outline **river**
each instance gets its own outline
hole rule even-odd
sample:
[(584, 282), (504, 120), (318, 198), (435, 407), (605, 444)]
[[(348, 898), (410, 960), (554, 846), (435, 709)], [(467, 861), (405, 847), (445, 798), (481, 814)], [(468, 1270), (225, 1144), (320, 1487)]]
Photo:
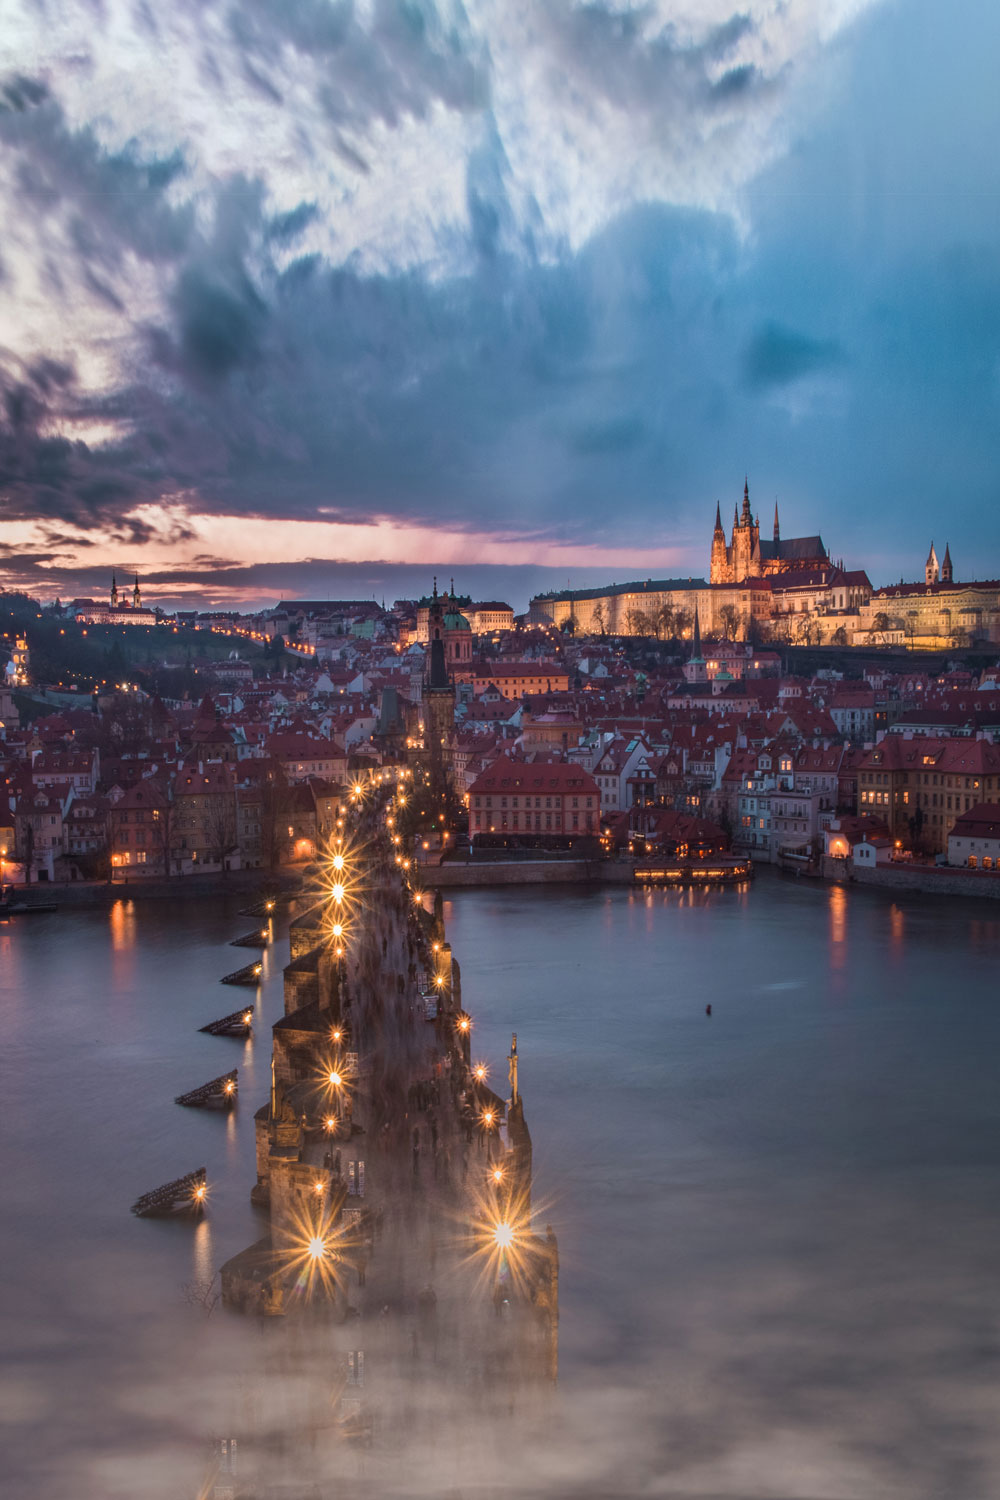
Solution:
[[(665, 1494), (674, 1497), (981, 1499), (1000, 1490), (998, 1294), (1000, 1229), (999, 919), (979, 906), (793, 882), (765, 871), (749, 890), (659, 893), (588, 887), (457, 892), (444, 906), (479, 1053), (502, 1079), (511, 1032), (516, 1030), (541, 1217), (556, 1227), (562, 1252), (559, 1415), (530, 1457), (535, 1496)], [(194, 1495), (215, 1416), (205, 1388), (233, 1358), (227, 1315), (200, 1305), (215, 1268), (260, 1233), (247, 1198), (254, 1177), (252, 1113), (267, 1094), (270, 1023), (280, 1015), (284, 931), (266, 955), (256, 1040), (243, 1043), (197, 1032), (251, 994), (216, 982), (253, 955), (226, 943), (249, 926), (235, 898), (64, 911), (0, 926), (4, 1336), (0, 1388), (7, 1488), (15, 1500), (85, 1500)], [(203, 1164), (213, 1188), (203, 1225), (139, 1222), (127, 1210), (138, 1193)], [(238, 1065), (241, 1102), (230, 1118), (177, 1108), (173, 1096)]]

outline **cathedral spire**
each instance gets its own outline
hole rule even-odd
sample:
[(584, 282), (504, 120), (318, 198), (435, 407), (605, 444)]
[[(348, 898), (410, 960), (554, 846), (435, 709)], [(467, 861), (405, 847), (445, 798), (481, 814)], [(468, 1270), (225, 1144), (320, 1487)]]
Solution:
[(749, 498), (748, 483), (748, 479), (745, 475), (745, 482), (741, 522), (744, 525), (751, 525), (752, 521)]
[(773, 539), (776, 544), (780, 542), (780, 533), (778, 509), (778, 504), (776, 499), (774, 514)]
[(724, 533), (721, 521), (720, 504), (717, 501), (717, 511), (714, 531), (717, 535), (721, 533), (724, 537)]
[(953, 567), (950, 555), (950, 548), (947, 543), (941, 567), (940, 577), (942, 582), (953, 583)]
[(696, 601), (694, 615), (693, 638), (693, 648), (691, 660), (698, 663), (702, 660), (699, 613)]
[(115, 608), (118, 604), (118, 591), (117, 587), (116, 576), (113, 571), (112, 585), (110, 599), (111, 606)]

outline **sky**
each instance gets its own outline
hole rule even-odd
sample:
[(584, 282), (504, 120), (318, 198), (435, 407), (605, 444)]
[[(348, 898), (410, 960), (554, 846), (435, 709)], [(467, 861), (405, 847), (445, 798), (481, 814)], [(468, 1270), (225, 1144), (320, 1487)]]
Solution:
[(1000, 9), (983, 0), (683, 0), (171, 0), (6, 0), (0, 53), (0, 582), (48, 597), (105, 592), (111, 571), (140, 574), (150, 597), (237, 605), (292, 595), (389, 598), (423, 592), (435, 571), (478, 597), (506, 597), (519, 609), (541, 588), (706, 573), (716, 502), (728, 520), (746, 476), (765, 530), (778, 500), (784, 535), (821, 533), (832, 555), (884, 582), (920, 576), (930, 542), (950, 545), (958, 578), (1000, 575), (1000, 90)]

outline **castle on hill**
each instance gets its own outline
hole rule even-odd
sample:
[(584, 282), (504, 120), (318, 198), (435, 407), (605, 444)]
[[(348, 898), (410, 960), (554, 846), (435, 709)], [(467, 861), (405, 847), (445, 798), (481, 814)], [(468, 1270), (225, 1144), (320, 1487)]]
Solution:
[(820, 535), (781, 540), (777, 502), (775, 506), (772, 540), (761, 540), (759, 518), (752, 515), (749, 497), (748, 481), (745, 480), (742, 510), (735, 506), (731, 539), (728, 544), (718, 504), (711, 550), (710, 584), (737, 584), (749, 578), (766, 578), (783, 573), (829, 567), (829, 555)]

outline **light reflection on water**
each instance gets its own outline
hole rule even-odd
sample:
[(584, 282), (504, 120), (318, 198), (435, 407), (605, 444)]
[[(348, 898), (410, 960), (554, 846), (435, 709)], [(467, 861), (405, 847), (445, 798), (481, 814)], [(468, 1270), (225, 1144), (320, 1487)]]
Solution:
[[(648, 1492), (708, 1496), (985, 1496), (996, 1492), (995, 1365), (987, 1310), (995, 1304), (1000, 1111), (995, 1067), (1000, 1031), (994, 995), (1000, 924), (983, 909), (780, 880), (765, 873), (748, 890), (665, 892), (562, 888), (461, 892), (445, 908), (480, 1053), (500, 1079), (514, 1029), (541, 1198), (549, 1200), (561, 1247), (561, 1423), (538, 1470), (538, 1495)], [(262, 1232), (247, 1199), (254, 1173), (253, 1114), (268, 1092), (270, 1024), (280, 1016), (284, 944), (267, 953), (252, 1042), (204, 1036), (196, 1028), (236, 1007), (219, 976), (238, 965), (228, 941), (248, 928), (231, 903), (122, 903), (105, 912), (64, 912), (0, 934), (2, 1027), (5, 1348), (21, 1426), (9, 1444), (10, 1495), (46, 1500), (189, 1495), (200, 1478), (198, 1442), (227, 1420), (191, 1374), (231, 1360), (232, 1321), (186, 1302), (183, 1292)], [(208, 1214), (200, 1225), (140, 1223), (127, 1210), (138, 1193), (204, 1163), (213, 1189)], [(238, 1065), (240, 1098), (230, 1114), (176, 1108), (172, 1097)], [(953, 1412), (962, 1412), (960, 1446), (945, 1439)]]

